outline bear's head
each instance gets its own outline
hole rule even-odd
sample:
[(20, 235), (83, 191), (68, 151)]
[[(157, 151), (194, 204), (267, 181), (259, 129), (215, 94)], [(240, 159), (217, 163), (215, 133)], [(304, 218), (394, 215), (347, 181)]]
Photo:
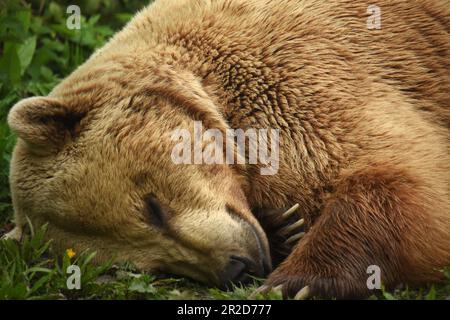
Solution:
[(94, 56), (56, 87), (48, 96), (27, 98), (17, 103), (11, 110), (8, 117), (9, 125), (18, 137), (11, 164), (11, 189), (16, 216), (29, 218), (35, 227), (48, 222), (47, 235), (54, 240), (55, 247), (63, 250), (70, 248), (80, 251), (88, 248), (97, 252), (97, 259), (102, 260), (113, 257), (121, 261), (131, 261), (142, 269), (186, 276), (205, 282), (218, 285), (234, 281), (244, 281), (250, 274), (261, 276), (271, 268), (266, 236), (249, 209), (243, 189), (244, 180), (235, 169), (225, 164), (176, 164), (172, 159), (174, 130), (184, 128), (193, 134), (193, 121), (201, 121), (205, 127), (223, 129), (228, 127), (215, 104), (197, 78), (191, 74), (160, 61), (149, 66), (148, 60), (130, 52), (119, 56), (103, 54)]

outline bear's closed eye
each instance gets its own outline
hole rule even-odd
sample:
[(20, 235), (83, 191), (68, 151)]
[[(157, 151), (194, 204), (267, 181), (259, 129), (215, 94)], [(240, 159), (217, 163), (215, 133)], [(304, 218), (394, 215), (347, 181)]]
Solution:
[(166, 214), (161, 206), (159, 202), (154, 195), (155, 194), (149, 194), (144, 197), (145, 207), (146, 213), (150, 223), (155, 226), (159, 228), (163, 228), (166, 224), (167, 220)]

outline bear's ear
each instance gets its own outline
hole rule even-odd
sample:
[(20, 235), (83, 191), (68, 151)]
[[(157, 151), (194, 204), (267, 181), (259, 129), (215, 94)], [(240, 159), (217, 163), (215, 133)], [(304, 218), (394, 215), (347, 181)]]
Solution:
[(70, 109), (55, 99), (44, 97), (33, 97), (21, 100), (17, 104), (13, 106), (8, 115), (8, 123), (10, 127), (19, 137), (27, 143), (31, 150), (41, 154), (49, 153), (56, 150), (66, 143), (68, 139), (73, 138), (77, 131), (80, 121), (85, 115)]

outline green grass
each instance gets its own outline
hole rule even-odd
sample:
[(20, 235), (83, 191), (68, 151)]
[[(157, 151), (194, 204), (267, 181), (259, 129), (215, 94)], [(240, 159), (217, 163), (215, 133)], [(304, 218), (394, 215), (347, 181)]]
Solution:
[[(45, 241), (45, 226), (30, 235), (26, 235), (20, 244), (12, 240), (0, 240), (0, 299), (131, 299), (221, 299), (225, 300), (248, 299), (255, 289), (261, 284), (262, 280), (255, 280), (254, 284), (246, 287), (238, 286), (229, 291), (222, 291), (216, 288), (206, 287), (184, 278), (159, 278), (153, 275), (139, 272), (130, 264), (115, 265), (110, 262), (102, 265), (97, 265), (92, 262), (96, 252), (88, 252), (76, 253), (71, 259), (68, 254), (58, 255), (52, 250), (51, 241)], [(389, 292), (384, 291), (369, 298), (393, 300), (400, 299), (425, 300), (450, 299), (450, 285), (429, 286), (414, 290), (406, 289)], [(80, 289), (68, 289), (67, 280), (70, 275), (66, 271), (69, 265), (76, 265), (80, 267), (81, 275), (81, 284)], [(280, 293), (272, 292), (267, 296), (257, 295), (256, 299), (281, 299)], [(450, 280), (450, 270), (447, 270), (447, 275)]]
[[(90, 252), (76, 253), (71, 259), (68, 254), (58, 255), (52, 250), (51, 241), (45, 241), (45, 226), (30, 235), (26, 235), (20, 244), (12, 240), (0, 240), (0, 299), (169, 299), (222, 299), (227, 300), (242, 299), (247, 300), (262, 280), (255, 280), (254, 284), (246, 287), (238, 286), (229, 291), (222, 291), (216, 288), (206, 287), (187, 279), (177, 278), (159, 278), (153, 275), (139, 272), (130, 264), (115, 265), (110, 262), (103, 265), (97, 265), (91, 262), (96, 252)], [(429, 286), (414, 290), (406, 289), (389, 292), (384, 291), (369, 298), (393, 300), (400, 299), (425, 300), (450, 299), (450, 285)], [(67, 286), (67, 280), (70, 275), (65, 272), (70, 265), (76, 265), (80, 267), (81, 275), (81, 288), (69, 290)], [(266, 297), (259, 295), (256, 299), (281, 299), (280, 293), (272, 292)], [(446, 274), (450, 279), (450, 269)]]
[[(12, 210), (8, 180), (10, 155), (16, 139), (11, 133), (6, 122), (6, 115), (13, 104), (23, 98), (30, 96), (45, 95), (63, 78), (69, 74), (97, 48), (101, 46), (113, 33), (126, 23), (137, 9), (141, 8), (146, 1), (134, 0), (89, 0), (77, 1), (82, 11), (82, 30), (70, 30), (66, 28), (66, 15), (65, 10), (71, 1), (56, 1), (34, 0), (30, 1), (0, 0), (0, 235), (11, 228)], [(32, 236), (26, 236), (20, 245), (13, 241), (0, 241), (0, 299), (217, 299), (247, 299), (261, 281), (245, 288), (238, 287), (228, 292), (206, 287), (185, 279), (160, 279), (148, 274), (141, 274), (131, 265), (116, 265), (108, 264), (96, 267), (92, 262), (95, 253), (77, 253), (73, 258), (56, 254), (52, 249), (51, 243), (44, 240), (45, 230), (39, 230)], [(412, 290), (406, 289), (393, 292), (385, 292), (371, 299), (450, 299), (450, 289), (447, 285)], [(68, 275), (65, 270), (69, 264), (77, 264), (82, 269), (81, 290), (68, 290), (66, 284)], [(279, 293), (271, 293), (268, 298), (273, 299), (281, 299)]]
[[(150, 274), (140, 273), (130, 264), (115, 265), (108, 263), (101, 265), (92, 264), (95, 252), (76, 253), (71, 259), (68, 254), (58, 255), (53, 252), (50, 241), (44, 241), (45, 227), (36, 232), (33, 236), (26, 235), (20, 244), (13, 240), (0, 240), (0, 299), (245, 299), (256, 288), (251, 286), (246, 288), (236, 287), (233, 291), (227, 292), (205, 287), (186, 279), (158, 278)], [(69, 290), (66, 283), (69, 276), (66, 272), (69, 265), (76, 265), (80, 267), (81, 275), (81, 282), (80, 289)], [(280, 298), (279, 294), (273, 293), (270, 298), (275, 299)]]

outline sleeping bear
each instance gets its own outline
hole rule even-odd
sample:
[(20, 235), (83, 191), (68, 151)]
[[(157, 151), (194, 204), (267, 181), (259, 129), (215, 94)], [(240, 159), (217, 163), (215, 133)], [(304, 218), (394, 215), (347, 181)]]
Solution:
[[(244, 283), (253, 277), (268, 276), (261, 293), (279, 287), (285, 297), (364, 297), (373, 293), (368, 285), (369, 270), (378, 270), (385, 288), (443, 280), (441, 269), (450, 264), (450, 8), (446, 0), (377, 1), (375, 7), (362, 0), (157, 0), (136, 15), (128, 25), (44, 97), (25, 98), (10, 110), (7, 123), (19, 137), (11, 161), (10, 179), (16, 228), (6, 237), (19, 239), (28, 218), (36, 226), (48, 223), (47, 237), (54, 239), (55, 249), (96, 250), (99, 262), (112, 258), (132, 262), (141, 269), (185, 276), (212, 285)], [(266, 146), (274, 161), (250, 161), (255, 141), (248, 138), (240, 148), (232, 148), (225, 162), (218, 132), (224, 140), (240, 147), (235, 139), (226, 132), (276, 132), (276, 135), (260, 135), (256, 143)], [(193, 148), (203, 153), (199, 157), (181, 144), (192, 146), (197, 124), (212, 138), (202, 137)]]

